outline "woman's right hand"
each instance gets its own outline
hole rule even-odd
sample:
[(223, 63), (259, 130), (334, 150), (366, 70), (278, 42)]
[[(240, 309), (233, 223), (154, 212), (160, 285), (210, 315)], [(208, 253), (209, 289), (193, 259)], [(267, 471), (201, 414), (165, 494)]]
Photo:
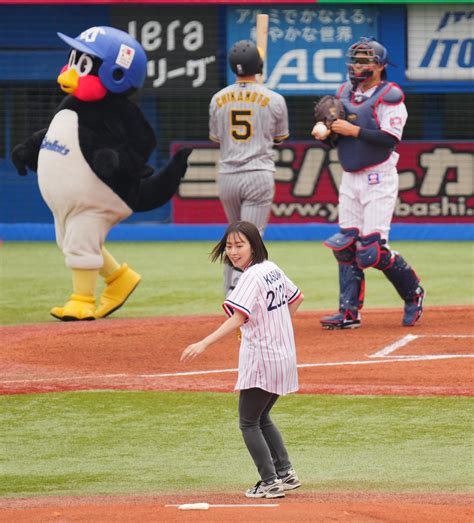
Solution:
[(203, 341), (199, 341), (199, 342), (192, 344), (185, 348), (180, 357), (180, 361), (187, 362), (193, 360), (197, 356), (203, 352), (204, 352), (207, 346)]

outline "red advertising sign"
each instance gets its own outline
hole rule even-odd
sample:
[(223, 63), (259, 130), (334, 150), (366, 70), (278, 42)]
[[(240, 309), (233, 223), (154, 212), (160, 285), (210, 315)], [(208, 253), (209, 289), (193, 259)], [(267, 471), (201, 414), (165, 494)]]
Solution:
[[(473, 143), (451, 142), (403, 142), (397, 149), (400, 155), (398, 166), (400, 181), (400, 189), (393, 221), (398, 223), (421, 222), (439, 223), (472, 222), (474, 218), (474, 147)], [(338, 223), (337, 191), (342, 174), (342, 169), (338, 161), (336, 149), (330, 150), (314, 142), (287, 142), (276, 148), (276, 192), (269, 223)], [(173, 151), (185, 146), (194, 148), (190, 157), (188, 171), (173, 202), (174, 223), (226, 223), (226, 218), (218, 199), (216, 182), (219, 156), (219, 148), (208, 142), (178, 142), (173, 144)]]

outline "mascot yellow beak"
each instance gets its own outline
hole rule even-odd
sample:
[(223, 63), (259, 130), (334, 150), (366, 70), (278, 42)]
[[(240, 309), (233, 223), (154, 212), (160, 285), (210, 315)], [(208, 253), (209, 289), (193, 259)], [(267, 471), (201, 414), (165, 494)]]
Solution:
[(61, 90), (69, 94), (74, 93), (78, 86), (79, 80), (79, 76), (75, 69), (68, 69), (62, 73), (58, 76), (57, 81), (60, 85)]

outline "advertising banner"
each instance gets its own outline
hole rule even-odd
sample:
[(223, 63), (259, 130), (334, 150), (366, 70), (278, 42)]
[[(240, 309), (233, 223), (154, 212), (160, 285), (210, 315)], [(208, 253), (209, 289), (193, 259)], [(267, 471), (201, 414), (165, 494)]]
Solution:
[[(348, 5), (302, 6), (293, 4), (271, 9), (259, 9), (243, 6), (229, 7), (227, 21), (227, 45), (229, 49), (236, 41), (249, 38), (255, 41), (256, 16), (260, 11), (269, 14), (268, 46), (265, 64), (265, 85), (283, 94), (298, 94), (333, 93), (346, 78), (347, 71), (345, 57), (348, 45), (362, 36), (377, 36), (377, 7), (366, 5), (352, 6)], [(235, 76), (228, 67), (228, 83), (234, 83)]]
[[(87, 28), (100, 25), (113, 26), (128, 32), (142, 44), (148, 56), (146, 88), (160, 89), (160, 95), (174, 95), (177, 89), (189, 90), (206, 89), (216, 91), (220, 87), (216, 54), (218, 50), (218, 6), (209, 6), (205, 9), (200, 6), (163, 6), (159, 8), (153, 6), (114, 4), (110, 6), (100, 5), (86, 6), (77, 4), (63, 9), (53, 5), (29, 6), (0, 6), (0, 68), (2, 80), (53, 80), (67, 60), (68, 46), (58, 38), (56, 32), (60, 31), (74, 38)], [(27, 24), (35, 21), (35, 28), (27, 31)]]
[(160, 95), (174, 95), (177, 89), (192, 90), (203, 88), (217, 90), (219, 86), (217, 68), (218, 33), (216, 29), (218, 25), (217, 8), (211, 6), (207, 10), (197, 7), (155, 9), (150, 6), (121, 6), (111, 7), (112, 25), (125, 31), (140, 42), (147, 53), (148, 59), (147, 76), (145, 88), (160, 89)]
[(407, 33), (408, 65), (406, 73), (407, 77), (412, 80), (439, 80), (452, 81), (467, 80), (474, 81), (474, 6), (468, 4), (436, 5), (411, 5), (407, 7)]
[[(398, 166), (400, 178), (400, 190), (393, 221), (402, 223), (419, 222), (442, 223), (461, 222), (472, 222), (474, 215), (474, 188), (472, 174), (474, 170), (474, 145), (470, 143), (438, 142), (403, 142), (396, 150), (401, 154)], [(314, 142), (288, 142), (276, 148), (276, 193), (271, 212), (270, 223), (338, 223), (337, 192), (343, 174), (336, 152)], [(174, 214), (173, 223), (225, 223), (226, 219), (218, 198), (216, 179), (218, 167), (219, 149), (208, 142), (191, 143), (183, 142), (173, 144), (174, 150), (186, 146), (194, 149), (189, 161), (189, 167), (173, 203)]]
[(32, 81), (34, 86), (39, 81), (54, 81), (62, 68), (67, 62), (69, 49), (67, 44), (56, 35), (58, 31), (75, 38), (85, 29), (91, 26), (91, 19), (95, 25), (110, 25), (107, 6), (98, 5), (88, 6), (73, 5), (62, 8), (52, 5), (14, 5), (4, 6), (0, 5), (0, 80), (5, 81)]

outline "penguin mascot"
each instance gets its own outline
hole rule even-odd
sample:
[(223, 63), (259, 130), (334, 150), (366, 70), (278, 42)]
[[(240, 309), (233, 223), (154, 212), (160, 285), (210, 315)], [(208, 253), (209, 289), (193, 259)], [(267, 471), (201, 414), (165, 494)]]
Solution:
[[(37, 172), (40, 192), (54, 216), (56, 240), (64, 255), (66, 264), (72, 270), (73, 292), (68, 301), (61, 307), (53, 307), (50, 314), (63, 321), (93, 320), (106, 317), (122, 306), (140, 282), (141, 277), (125, 263), (121, 264), (104, 248), (104, 242), (110, 229), (136, 211), (147, 211), (161, 206), (171, 199), (187, 169), (187, 159), (192, 149), (181, 149), (158, 173), (146, 162), (156, 146), (155, 134), (139, 108), (128, 97), (143, 85), (146, 76), (147, 58), (142, 46), (127, 33), (111, 27), (101, 26), (89, 28), (74, 39), (59, 32), (59, 37), (71, 47), (68, 62), (61, 71), (57, 81), (64, 92), (68, 94), (59, 105), (48, 128), (38, 131), (12, 151), (12, 160), (20, 175), (27, 175), (27, 168)], [(95, 297), (97, 280), (99, 275), (105, 280), (105, 287), (97, 306)]]

